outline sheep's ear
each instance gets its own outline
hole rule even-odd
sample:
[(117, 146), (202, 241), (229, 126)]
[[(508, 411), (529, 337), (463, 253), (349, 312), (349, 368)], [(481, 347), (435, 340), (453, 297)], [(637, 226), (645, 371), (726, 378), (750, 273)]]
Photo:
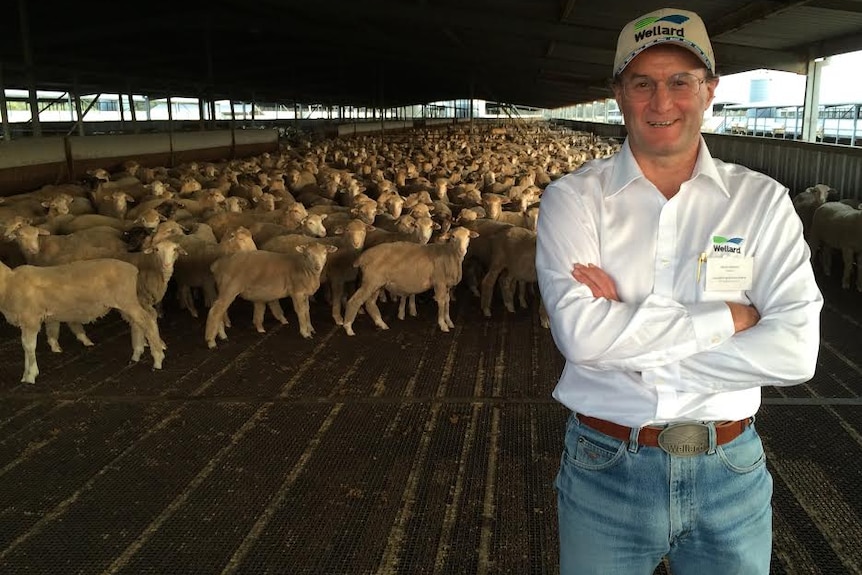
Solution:
[(37, 228), (38, 230), (38, 235), (50, 235), (50, 231), (47, 230), (43, 228)]
[(331, 245), (327, 245), (326, 247), (328, 253), (332, 253), (338, 250), (338, 246)]
[(342, 235), (344, 232), (344, 228), (341, 226), (340, 226), (336, 228), (333, 233), (335, 235)]
[(307, 244), (297, 244), (294, 249), (298, 252), (300, 253), (304, 253), (307, 249)]

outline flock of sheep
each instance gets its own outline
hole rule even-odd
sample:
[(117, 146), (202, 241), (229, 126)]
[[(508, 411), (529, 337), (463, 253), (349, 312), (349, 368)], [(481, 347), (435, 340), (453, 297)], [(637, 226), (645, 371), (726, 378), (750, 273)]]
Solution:
[[(619, 142), (537, 124), (514, 127), (463, 128), (303, 142), (281, 148), (278, 153), (220, 162), (192, 163), (171, 168), (146, 166), (130, 158), (117, 171), (91, 170), (88, 181), (56, 185), (0, 199), (0, 220), (5, 241), (0, 243), (0, 309), (8, 322), (20, 328), (25, 359), (22, 382), (34, 383), (39, 372), (34, 351), (43, 322), (51, 351), (61, 352), (57, 334), (64, 323), (84, 345), (93, 345), (83, 327), (115, 308), (130, 325), (134, 362), (148, 346), (156, 369), (161, 368), (167, 348), (157, 329), (169, 283), (174, 285), (180, 308), (197, 318), (199, 303), (208, 309), (204, 337), (209, 348), (228, 336), (230, 305), (238, 296), (253, 303), (253, 326), (262, 333), (267, 309), (278, 322), (287, 322), (279, 300), (290, 296), (302, 337), (312, 337), (310, 303), (328, 302), (333, 321), (353, 336), (356, 317), (362, 310), (380, 329), (387, 329), (377, 302), (398, 302), (398, 318), (416, 314), (416, 295), (433, 289), (439, 328), (445, 332), (454, 326), (448, 312), (451, 291), (464, 280), (488, 317), (497, 288), (507, 309), (515, 312), (515, 298), (525, 308), (530, 295), (539, 301), (535, 281), (535, 230), (542, 191), (555, 178), (573, 170), (590, 158), (609, 156), (619, 150)], [(547, 327), (547, 318), (539, 302), (542, 325)]]

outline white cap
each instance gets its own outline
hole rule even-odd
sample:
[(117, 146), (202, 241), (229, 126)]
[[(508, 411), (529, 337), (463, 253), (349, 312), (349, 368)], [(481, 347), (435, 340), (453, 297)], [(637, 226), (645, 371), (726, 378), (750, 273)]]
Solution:
[(713, 50), (704, 23), (696, 13), (686, 10), (671, 8), (663, 8), (641, 16), (626, 25), (619, 36), (615, 58), (613, 77), (618, 76), (639, 53), (648, 48), (663, 43), (672, 42), (686, 48), (699, 57), (711, 72), (715, 74), (715, 62)]

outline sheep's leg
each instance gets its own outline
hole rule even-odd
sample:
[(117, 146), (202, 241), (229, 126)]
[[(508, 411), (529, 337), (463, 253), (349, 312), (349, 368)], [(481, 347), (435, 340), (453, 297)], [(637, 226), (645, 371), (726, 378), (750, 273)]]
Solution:
[(821, 251), (821, 263), (823, 270), (825, 276), (830, 276), (831, 272), (831, 268), (832, 248), (827, 246), (823, 246), (820, 251)]
[(311, 338), (314, 332), (314, 329), (311, 323), (309, 305), (309, 296), (302, 294), (291, 295), (294, 309), (299, 320), (300, 334), (306, 339)]
[(485, 317), (491, 317), (491, 302), (493, 297), (493, 293), (498, 277), (503, 269), (498, 266), (492, 265), (481, 281), (481, 307)]
[(548, 314), (543, 301), (539, 296), (539, 309), (540, 325), (544, 328), (550, 328), (550, 323)]
[(253, 324), (255, 328), (258, 333), (265, 333), (265, 330), (263, 326), (263, 321), (266, 308), (266, 302), (259, 302), (255, 301), (257, 302), (253, 302)]
[(76, 339), (82, 343), (82, 344), (87, 347), (95, 345), (88, 337), (84, 330), (83, 324), (76, 322), (71, 322), (66, 324), (71, 332), (75, 335)]
[(416, 298), (416, 294), (411, 294), (409, 297), (409, 306), (408, 310), (411, 317), (417, 317)]
[(514, 282), (508, 274), (505, 274), (499, 278), (499, 282), (505, 309), (510, 312), (514, 312), (514, 292), (516, 288)]
[(217, 296), (217, 289), (214, 278), (208, 278), (204, 280), (202, 288), (204, 300), (204, 304), (207, 308), (211, 307)]
[(525, 281), (518, 281), (517, 286), (518, 284), (519, 301), (521, 309), (525, 309), (529, 307), (528, 306), (526, 295), (528, 290), (529, 284)]
[(24, 370), (21, 382), (34, 384), (39, 372), (36, 357), (36, 351), (38, 334), (41, 327), (41, 323), (34, 326), (29, 326), (21, 325), (21, 340), (24, 353)]
[(120, 312), (124, 319), (130, 325), (132, 347), (133, 351), (131, 359), (134, 362), (139, 362), (145, 348), (144, 341), (143, 331), (129, 315)]
[(183, 309), (187, 309), (192, 317), (198, 318), (198, 313), (193, 298), (191, 288), (190, 286), (183, 284), (178, 286), (177, 296), (179, 301), (180, 307)]
[(47, 342), (52, 352), (57, 353), (63, 352), (58, 340), (60, 327), (60, 323), (55, 321), (45, 321), (45, 327)]
[(472, 258), (471, 258), (463, 264), (463, 271), (464, 279), (470, 291), (474, 296), (478, 297), (482, 296), (479, 289), (479, 281), (478, 276), (479, 272), (478, 267), (479, 264)]
[(369, 307), (367, 301), (372, 294), (376, 300), (378, 290), (367, 285), (363, 285), (358, 288), (349, 299), (346, 305), (343, 323), (343, 327), (348, 335), (356, 335), (352, 328), (352, 324), (360, 307), (365, 303), (366, 310)]
[(853, 266), (855, 259), (854, 249), (845, 247), (841, 249), (843, 262), (842, 285), (842, 289), (849, 289), (853, 270)]
[(331, 303), (332, 317), (336, 325), (343, 325), (342, 306), (342, 301), (344, 297), (344, 285), (342, 282), (330, 280), (331, 289)]
[(451, 326), (453, 325), (451, 319), (447, 317), (448, 315), (448, 286), (435, 286), (434, 291), (434, 297), (437, 304), (438, 312), (438, 324), (442, 332), (448, 332)]
[(206, 323), (205, 332), (205, 340), (209, 348), (215, 348), (216, 345), (215, 340), (217, 333), (220, 339), (227, 339), (224, 329), (223, 318), (228, 308), (238, 294), (239, 293), (225, 293), (219, 295), (213, 303), (209, 310)]
[(267, 304), (273, 316), (283, 325), (288, 324), (288, 321), (284, 313), (281, 305), (279, 300), (273, 300), (267, 303)]
[(365, 303), (366, 311), (373, 321), (380, 329), (387, 330), (389, 329), (389, 327), (382, 318), (377, 302), (378, 297), (382, 290), (378, 288)]
[(140, 306), (133, 306), (119, 311), (130, 326), (133, 350), (132, 361), (139, 361), (145, 346), (145, 342), (149, 346), (155, 369), (161, 369), (165, 353), (166, 345), (160, 336), (155, 318), (155, 311), (150, 305), (148, 309)]
[(405, 315), (406, 305), (409, 296), (403, 295), (405, 296), (399, 296), (399, 304), (397, 316), (399, 320), (405, 320)]

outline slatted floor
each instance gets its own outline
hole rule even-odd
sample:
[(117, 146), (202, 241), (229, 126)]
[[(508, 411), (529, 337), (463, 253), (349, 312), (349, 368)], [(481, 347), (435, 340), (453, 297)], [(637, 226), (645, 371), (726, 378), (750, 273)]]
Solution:
[[(95, 347), (85, 349), (64, 330), (62, 354), (51, 354), (42, 338), (37, 352), (41, 373), (35, 385), (19, 384), (24, 361), (16, 329), (0, 324), (0, 573), (67, 574), (77, 573), (386, 575), (399, 574), (557, 574), (556, 504), (551, 484), (557, 469), (566, 414), (549, 396), (562, 364), (548, 331), (527, 311), (484, 318), (470, 294), (460, 292), (452, 313), (457, 328), (446, 335), (436, 327), (434, 301), (420, 297), (418, 318), (394, 319), (391, 305), (383, 309), (392, 329), (378, 331), (364, 315), (357, 318), (354, 338), (334, 326), (322, 301), (313, 305), (314, 339), (301, 339), (293, 317), (285, 327), (268, 318), (266, 335), (253, 331), (249, 305), (238, 302), (231, 309), (230, 339), (211, 351), (203, 341), (203, 319), (194, 319), (168, 304), (160, 326), (168, 347), (164, 368), (155, 372), (148, 356), (131, 365), (128, 329), (112, 314), (87, 327)], [(767, 389), (758, 422), (775, 480), (775, 549), (772, 574), (862, 573), (862, 309), (862, 294), (840, 292), (827, 277), (822, 348), (817, 376), (808, 384), (786, 389)]]

